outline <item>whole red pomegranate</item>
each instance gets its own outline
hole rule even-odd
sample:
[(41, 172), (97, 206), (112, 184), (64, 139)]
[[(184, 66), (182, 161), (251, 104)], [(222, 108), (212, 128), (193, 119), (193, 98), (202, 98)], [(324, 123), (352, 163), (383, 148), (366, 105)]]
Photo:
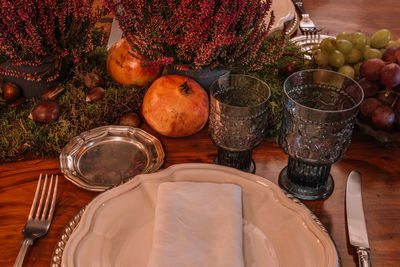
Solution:
[(197, 82), (190, 78), (179, 75), (167, 75), (161, 77), (154, 81), (148, 90), (144, 98), (142, 106), (142, 114), (147, 123), (156, 131), (163, 135), (171, 137), (182, 137), (191, 135), (201, 130), (205, 125), (208, 119), (209, 111), (209, 102), (207, 93)]
[(132, 50), (130, 45), (125, 38), (122, 38), (111, 47), (108, 52), (106, 64), (108, 72), (113, 79), (115, 81), (123, 85), (128, 85), (147, 86), (151, 84), (156, 78), (160, 76), (162, 68), (160, 65), (150, 65), (146, 66), (146, 62), (147, 58), (143, 56), (137, 54)]

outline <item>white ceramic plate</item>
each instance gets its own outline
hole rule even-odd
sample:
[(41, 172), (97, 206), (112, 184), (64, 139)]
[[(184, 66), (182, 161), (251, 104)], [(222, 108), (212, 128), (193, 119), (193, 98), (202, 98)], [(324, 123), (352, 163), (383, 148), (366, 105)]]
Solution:
[(131, 266), (142, 267), (146, 266), (151, 248), (155, 206), (159, 184), (168, 181), (179, 181), (231, 183), (241, 186), (242, 190), (244, 229), (244, 255), (246, 267), (284, 266), (309, 267), (331, 267), (338, 266), (338, 259), (336, 249), (330, 237), (312, 218), (310, 212), (306, 207), (291, 200), (281, 191), (279, 187), (264, 178), (219, 165), (205, 164), (178, 164), (156, 173), (139, 175), (122, 185), (105, 192), (94, 199), (87, 207), (81, 218), (80, 222), (71, 235), (62, 254), (61, 266), (76, 267)]
[[(276, 1), (272, 1), (271, 9), (269, 9), (274, 11), (275, 21), (275, 22), (272, 27), (271, 32), (278, 29), (282, 29), (284, 24), (285, 23), (294, 19), (295, 17), (295, 7), (292, 1), (293, 0), (274, 0)], [(268, 23), (270, 19), (270, 14), (266, 17), (265, 21)]]

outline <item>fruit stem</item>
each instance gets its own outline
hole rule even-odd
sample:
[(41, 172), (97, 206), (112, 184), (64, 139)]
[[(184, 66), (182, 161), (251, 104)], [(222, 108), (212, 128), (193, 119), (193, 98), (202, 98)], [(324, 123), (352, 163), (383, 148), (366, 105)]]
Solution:
[(391, 105), (391, 108), (395, 108), (394, 107), (398, 101), (399, 97), (398, 93), (395, 98), (395, 99)]
[(385, 97), (388, 97), (390, 94), (392, 90), (390, 88), (386, 87), (385, 93)]

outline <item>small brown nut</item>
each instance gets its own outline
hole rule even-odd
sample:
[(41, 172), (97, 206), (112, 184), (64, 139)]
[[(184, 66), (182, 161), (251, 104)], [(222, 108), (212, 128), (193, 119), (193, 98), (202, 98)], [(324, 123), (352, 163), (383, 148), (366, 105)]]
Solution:
[(286, 77), (290, 76), (292, 74), (297, 71), (298, 67), (298, 63), (294, 61), (292, 61), (278, 68), (278, 74), (283, 76)]
[(4, 100), (5, 100), (9, 103), (10, 103), (18, 99), (21, 95), (21, 89), (16, 85), (15, 84), (6, 82), (7, 83), (4, 83), (2, 87), (3, 95)]
[(92, 89), (91, 89), (87, 95), (86, 98), (86, 102), (94, 102), (103, 99), (105, 95), (105, 91), (104, 88), (100, 87), (96, 87)]
[(105, 85), (104, 79), (99, 75), (95, 73), (92, 72), (85, 75), (84, 79), (84, 83), (87, 88), (92, 89), (96, 87), (104, 87)]
[(56, 87), (52, 87), (44, 91), (41, 95), (42, 98), (46, 100), (54, 100), (59, 97), (64, 90), (64, 87), (60, 86), (54, 86)]
[(29, 118), (37, 122), (42, 123), (49, 123), (57, 119), (57, 118), (59, 114), (59, 105), (56, 103), (52, 101), (46, 101), (42, 102), (36, 106), (34, 108), (31, 113), (30, 112)]
[(22, 97), (6, 105), (9, 107), (17, 107), (21, 105), (26, 102), (26, 98), (24, 97)]
[(138, 114), (131, 112), (132, 113), (127, 113), (123, 115), (119, 118), (119, 124), (124, 126), (139, 127), (142, 123), (142, 121)]

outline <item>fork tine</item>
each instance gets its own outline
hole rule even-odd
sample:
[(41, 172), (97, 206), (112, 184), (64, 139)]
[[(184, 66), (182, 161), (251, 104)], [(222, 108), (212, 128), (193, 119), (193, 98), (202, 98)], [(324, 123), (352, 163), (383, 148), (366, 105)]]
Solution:
[(52, 191), (53, 181), (53, 175), (51, 175), (51, 177), (49, 187), (47, 193), (46, 201), (44, 206), (44, 210), (42, 214), (40, 219), (43, 220), (45, 220), (47, 215), (47, 213), (49, 209), (49, 205), (50, 195)]
[(43, 202), (46, 189), (47, 185), (48, 177), (47, 173), (45, 176), (45, 180), (44, 182), (42, 191), (39, 204), (38, 207), (35, 217), (35, 219), (39, 218), (43, 208)]
[(37, 202), (40, 189), (40, 187), (42, 176), (42, 172), (39, 177), (39, 179), (36, 190), (33, 202), (31, 208), (28, 218), (29, 219), (31, 219), (36, 208), (36, 206)]
[(48, 219), (51, 220), (52, 220), (55, 207), (56, 202), (56, 198), (58, 189), (58, 175), (56, 175), (56, 179), (55, 182), (53, 195), (52, 199), (51, 206), (49, 213)]

